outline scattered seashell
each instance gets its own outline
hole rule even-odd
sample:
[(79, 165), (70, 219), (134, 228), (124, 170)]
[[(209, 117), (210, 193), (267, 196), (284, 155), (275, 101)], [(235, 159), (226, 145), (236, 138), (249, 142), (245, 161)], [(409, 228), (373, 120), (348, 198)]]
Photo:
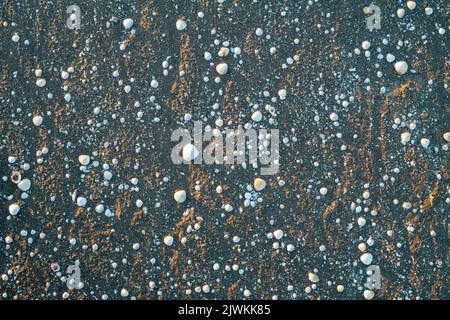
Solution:
[(21, 180), (21, 176), (20, 172), (16, 171), (13, 171), (10, 178), (13, 183), (18, 184)]
[(124, 28), (128, 30), (129, 29), (133, 26), (134, 22), (133, 19), (127, 18), (123, 20), (123, 24)]
[(430, 144), (430, 140), (426, 138), (422, 138), (420, 141), (422, 147), (427, 148), (428, 148), (429, 144)]
[(46, 84), (46, 80), (42, 78), (40, 78), (36, 80), (36, 85), (39, 87), (44, 87)]
[(261, 111), (258, 110), (256, 111), (252, 114), (251, 119), (256, 122), (260, 122), (262, 119), (262, 115)]
[(394, 67), (396, 71), (399, 75), (405, 75), (408, 69), (408, 64), (404, 61), (399, 61), (394, 64)]
[(14, 216), (18, 214), (20, 210), (20, 206), (15, 203), (11, 204), (10, 204), (9, 208), (9, 212), (11, 216)]
[(371, 290), (364, 290), (364, 291), (363, 295), (366, 300), (370, 300), (374, 298), (375, 295), (373, 291)]
[(372, 254), (368, 253), (363, 253), (365, 254), (361, 255), (360, 259), (362, 263), (366, 265), (370, 265), (372, 262), (373, 258)]
[(230, 49), (229, 51), (229, 48), (225, 47), (221, 47), (221, 49), (219, 51), (218, 55), (221, 57), (227, 57), (229, 53)]
[(16, 33), (14, 33), (11, 39), (12, 39), (12, 41), (17, 43), (20, 39), (20, 36)]
[(172, 236), (168, 235), (169, 236), (165, 236), (163, 242), (164, 240), (164, 244), (168, 246), (172, 246), (174, 239)]
[(23, 191), (28, 191), (30, 189), (31, 185), (31, 181), (28, 179), (25, 179), (21, 180), (18, 184), (19, 189)]
[(366, 40), (362, 42), (362, 47), (364, 50), (368, 50), (369, 49), (371, 44), (370, 43), (370, 42)]
[(331, 113), (329, 117), (332, 122), (333, 120), (333, 122), (338, 120), (338, 115), (334, 112), (332, 113)]
[(409, 132), (403, 132), (401, 135), (401, 142), (403, 145), (407, 145), (405, 144), (410, 141), (411, 137), (411, 136)]
[(309, 272), (308, 275), (309, 282), (310, 281), (314, 283), (315, 283), (319, 282), (319, 278), (318, 275), (314, 274), (316, 273)]
[(129, 293), (127, 289), (123, 288), (122, 288), (120, 292), (121, 297), (128, 297)]
[(99, 204), (95, 207), (95, 211), (98, 213), (103, 213), (105, 210), (105, 208), (103, 204)]
[(159, 82), (157, 80), (153, 79), (150, 84), (152, 88), (158, 88), (159, 84)]
[(52, 263), (51, 266), (52, 271), (56, 272), (60, 271), (60, 267), (58, 263)]
[(407, 6), (409, 10), (414, 10), (416, 7), (416, 2), (414, 1), (407, 1)]
[(81, 165), (85, 166), (89, 164), (90, 162), (90, 156), (86, 155), (79, 155), (78, 160)]
[(104, 180), (108, 180), (107, 181), (111, 180), (112, 176), (112, 173), (109, 171), (104, 171), (103, 174)]
[(33, 124), (36, 126), (40, 126), (43, 122), (43, 117), (40, 115), (35, 115), (32, 120)]
[(77, 206), (82, 207), (84, 207), (86, 205), (87, 201), (88, 200), (84, 197), (77, 197), (76, 202), (77, 202)]
[(187, 196), (186, 191), (182, 190), (179, 190), (174, 193), (174, 198), (176, 202), (181, 203), (185, 202)]
[(273, 234), (276, 239), (279, 240), (283, 237), (284, 234), (282, 230), (280, 229), (279, 229), (275, 231), (274, 230)]
[(223, 75), (227, 74), (228, 70), (228, 64), (224, 63), (221, 63), (216, 66), (216, 70), (219, 75)]
[(445, 141), (450, 142), (450, 131), (443, 134), (444, 141), (445, 140), (447, 140)]
[(181, 19), (180, 19), (176, 21), (176, 26), (177, 30), (181, 31), (186, 29), (187, 25), (185, 21)]
[(254, 187), (256, 191), (260, 191), (264, 189), (266, 187), (266, 183), (265, 180), (264, 180), (260, 178), (256, 178), (255, 180), (254, 178)]
[(367, 247), (366, 243), (362, 242), (359, 244), (358, 245), (358, 250), (360, 250), (362, 252), (366, 251)]
[(393, 54), (389, 53), (386, 55), (386, 58), (387, 62), (391, 63), (392, 62), (395, 60), (395, 56)]
[(363, 217), (359, 217), (357, 220), (358, 225), (361, 227), (363, 227), (366, 223), (366, 219)]

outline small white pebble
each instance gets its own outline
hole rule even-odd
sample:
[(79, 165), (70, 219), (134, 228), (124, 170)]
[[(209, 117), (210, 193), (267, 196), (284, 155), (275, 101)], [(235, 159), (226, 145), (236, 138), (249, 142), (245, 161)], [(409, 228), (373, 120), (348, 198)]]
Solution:
[(17, 43), (20, 39), (20, 36), (16, 33), (14, 33), (11, 39), (12, 39), (12, 41)]
[(105, 210), (105, 208), (103, 204), (99, 204), (95, 207), (95, 211), (98, 213), (103, 213)]
[(31, 181), (28, 179), (22, 179), (18, 184), (19, 189), (23, 191), (28, 191), (30, 189), (31, 185)]
[(365, 254), (361, 255), (360, 259), (362, 263), (366, 265), (370, 265), (372, 262), (373, 258), (372, 254), (368, 253), (363, 253)]
[(338, 120), (338, 116), (337, 114), (333, 112), (334, 113), (331, 113), (329, 117), (331, 119), (329, 120), (336, 121)]
[(86, 205), (87, 201), (88, 200), (84, 197), (77, 197), (77, 205), (80, 207), (84, 207)]
[(254, 185), (255, 190), (258, 191), (258, 192), (263, 190), (266, 186), (266, 184), (265, 180), (264, 180), (260, 178), (256, 178), (253, 183)]
[(18, 214), (20, 210), (20, 206), (14, 203), (9, 206), (9, 211), (10, 215), (14, 216)]
[(371, 290), (364, 290), (364, 291), (363, 295), (366, 300), (370, 300), (374, 298), (375, 295), (373, 291)]
[(366, 224), (366, 219), (363, 217), (359, 217), (357, 221), (359, 226), (362, 227)]
[(134, 22), (132, 19), (128, 18), (127, 18), (123, 20), (123, 24), (124, 28), (128, 30), (129, 29), (133, 26)]
[(36, 85), (39, 87), (44, 87), (46, 84), (46, 80), (42, 78), (40, 78), (36, 80)]
[(319, 189), (319, 193), (323, 196), (327, 194), (328, 190), (326, 187), (322, 187)]
[(362, 47), (364, 50), (368, 50), (369, 49), (371, 44), (370, 43), (370, 42), (366, 40), (362, 42)]
[(281, 229), (277, 229), (279, 230), (275, 230), (273, 233), (274, 237), (278, 240), (279, 240), (283, 237), (284, 233)]
[(120, 295), (123, 297), (128, 297), (129, 293), (127, 289), (123, 288), (122, 288), (120, 292)]
[(405, 75), (408, 69), (408, 64), (404, 61), (399, 61), (394, 64), (394, 67), (396, 71), (399, 75)]
[(181, 31), (186, 29), (187, 25), (185, 21), (181, 19), (180, 19), (176, 21), (176, 26), (177, 30)]
[(428, 147), (430, 143), (430, 140), (426, 138), (422, 138), (420, 141), (421, 146), (425, 148), (429, 148)]
[(397, 14), (398, 18), (403, 18), (405, 14), (405, 9), (401, 8), (397, 10)]
[(407, 1), (407, 6), (409, 10), (414, 10), (416, 7), (416, 2), (414, 1)]
[(285, 100), (286, 99), (287, 91), (284, 89), (280, 89), (278, 92), (278, 96), (279, 96), (281, 100)]
[(90, 162), (90, 156), (86, 155), (79, 155), (78, 160), (81, 165), (85, 166), (89, 164)]
[(43, 122), (43, 117), (40, 115), (35, 115), (32, 120), (33, 124), (36, 126), (40, 126)]
[(153, 79), (150, 84), (152, 88), (158, 88), (159, 84), (158, 81)]
[(216, 66), (216, 70), (219, 75), (223, 75), (227, 74), (228, 70), (228, 64), (226, 63), (221, 63)]
[(309, 282), (310, 281), (314, 283), (315, 283), (319, 282), (319, 278), (318, 275), (314, 274), (316, 273), (309, 272), (308, 275)]
[(392, 62), (395, 60), (395, 56), (393, 54), (389, 53), (386, 55), (386, 58), (387, 62), (391, 63)]
[(181, 203), (185, 202), (187, 195), (185, 190), (179, 190), (174, 193), (174, 198), (176, 202)]
[(411, 138), (411, 134), (408, 132), (403, 132), (401, 135), (401, 143), (404, 145), (409, 142)]
[(262, 119), (262, 115), (261, 111), (258, 110), (256, 111), (252, 114), (251, 119), (256, 122), (260, 122)]
[(169, 236), (165, 236), (163, 242), (164, 240), (164, 244), (168, 246), (172, 246), (174, 239), (172, 236), (168, 235)]

